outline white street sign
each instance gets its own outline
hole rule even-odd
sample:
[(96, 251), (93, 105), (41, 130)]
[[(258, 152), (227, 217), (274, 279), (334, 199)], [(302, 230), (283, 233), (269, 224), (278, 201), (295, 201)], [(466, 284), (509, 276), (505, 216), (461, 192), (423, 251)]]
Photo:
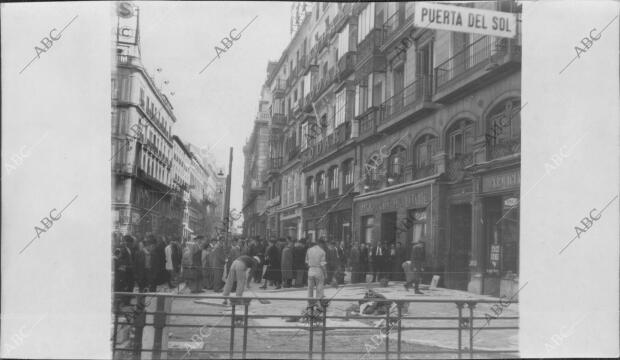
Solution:
[(516, 14), (503, 12), (479, 9), (466, 7), (420, 2), (416, 2), (414, 10), (414, 25), (423, 28), (427, 28), (459, 32), (472, 33), (495, 36), (512, 38), (516, 35), (517, 25)]

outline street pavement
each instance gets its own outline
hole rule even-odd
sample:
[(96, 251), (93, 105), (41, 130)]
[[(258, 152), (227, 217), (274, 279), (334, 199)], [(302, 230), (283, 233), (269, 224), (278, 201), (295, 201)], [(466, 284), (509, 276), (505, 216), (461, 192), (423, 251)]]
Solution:
[[(307, 306), (307, 301), (270, 300), (270, 304), (262, 304), (254, 299), (249, 306), (249, 315), (270, 315), (274, 317), (256, 318), (250, 319), (250, 324), (256, 326), (277, 326), (285, 329), (255, 329), (255, 334), (262, 337), (262, 344), (268, 348), (281, 341), (286, 344), (303, 343), (307, 344), (308, 332), (293, 327), (308, 326), (301, 323), (286, 321), (290, 316), (300, 316)], [(389, 287), (380, 287), (379, 283), (341, 286), (337, 288), (325, 287), (325, 297), (339, 299), (362, 298), (369, 287), (392, 300), (438, 299), (445, 300), (474, 300), (478, 299), (491, 300), (499, 304), (498, 298), (449, 289), (438, 288), (430, 289), (426, 285), (421, 288), (424, 294), (418, 295), (404, 289), (402, 282), (391, 282)], [(200, 327), (203, 326), (203, 333), (211, 326), (221, 321), (220, 325), (228, 325), (230, 320), (222, 321), (220, 317), (182, 317), (172, 316), (172, 323), (195, 324), (197, 328), (168, 328), (168, 347), (184, 352), (188, 345), (194, 349), (204, 349), (207, 343), (212, 349), (217, 342), (217, 349), (226, 350), (228, 341), (225, 329), (211, 329), (209, 338), (200, 338), (196, 336)], [(518, 304), (511, 304), (502, 308), (501, 315), (487, 323), (485, 319), (474, 320), (474, 327), (486, 326), (479, 333), (476, 329), (473, 344), (475, 350), (518, 350), (518, 330), (492, 330), (497, 326), (518, 326), (518, 320), (505, 320), (501, 318), (518, 316)], [(458, 330), (443, 330), (422, 329), (402, 331), (403, 348), (407, 344), (419, 348), (454, 350), (458, 349)], [(345, 348), (348, 344), (345, 340), (336, 350), (360, 351), (369, 346), (374, 347), (379, 354), (383, 351), (384, 345), (375, 346), (371, 340), (371, 336), (379, 333), (379, 328), (364, 330), (358, 329), (328, 330), (329, 340), (333, 342), (342, 337), (356, 340), (355, 344)], [(408, 313), (404, 316), (429, 317), (458, 317), (458, 311), (455, 303), (412, 303), (408, 307)], [(206, 299), (211, 305), (201, 304), (199, 300), (177, 300), (173, 303), (172, 312), (228, 315), (231, 311), (230, 307), (215, 306), (221, 299)], [(252, 292), (246, 291), (244, 296), (295, 298), (306, 297), (308, 291), (304, 288), (273, 289), (261, 290), (258, 284), (252, 283)], [(329, 319), (326, 326), (351, 327), (369, 327), (378, 326), (383, 320), (354, 315), (352, 319)], [(459, 320), (431, 320), (407, 319), (402, 321), (402, 327), (456, 327)], [(344, 316), (348, 307), (357, 303), (357, 301), (331, 301), (328, 310), (328, 315)], [(474, 310), (474, 317), (496, 316), (491, 309), (494, 303), (477, 304)], [(152, 327), (146, 326), (142, 344), (149, 349), (153, 341)], [(469, 348), (469, 329), (465, 327), (462, 331), (462, 349)], [(390, 335), (391, 349), (395, 350), (396, 332)], [(198, 295), (221, 295), (208, 290)], [(469, 311), (466, 305), (463, 309), (463, 317), (469, 317)], [(150, 358), (151, 353), (143, 352), (143, 359)], [(241, 314), (244, 308), (241, 306), (237, 308), (237, 314)], [(315, 331), (315, 342), (320, 336), (320, 331)], [(191, 341), (192, 335), (199, 341)], [(154, 306), (154, 300), (149, 308)], [(317, 343), (317, 350), (321, 346)]]

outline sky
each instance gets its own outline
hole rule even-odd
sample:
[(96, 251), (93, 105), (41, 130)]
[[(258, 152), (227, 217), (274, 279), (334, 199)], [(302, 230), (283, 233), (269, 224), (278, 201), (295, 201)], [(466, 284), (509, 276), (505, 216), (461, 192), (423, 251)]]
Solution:
[[(233, 164), (231, 192), (231, 208), (242, 209), (243, 157), (243, 146), (250, 135), (257, 112), (261, 88), (266, 78), (267, 61), (277, 61), (290, 40), (290, 2), (136, 2), (140, 9), (140, 30), (142, 62), (150, 74), (154, 75), (156, 82), (171, 101), (177, 121), (173, 128), (173, 134), (177, 135), (185, 142), (190, 142), (200, 148), (209, 149), (216, 161), (217, 167), (227, 173), (229, 148), (233, 147)], [(220, 42), (233, 31), (235, 37), (248, 24), (241, 37), (226, 48)], [(216, 58), (216, 45), (224, 50)], [(201, 73), (199, 72), (215, 58), (213, 62)]]

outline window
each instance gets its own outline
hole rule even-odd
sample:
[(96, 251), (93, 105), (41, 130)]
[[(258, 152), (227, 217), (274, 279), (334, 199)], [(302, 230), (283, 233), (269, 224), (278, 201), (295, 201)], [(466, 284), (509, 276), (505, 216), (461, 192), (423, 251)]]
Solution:
[(353, 184), (353, 161), (354, 160), (350, 159), (344, 162), (342, 168), (343, 168), (344, 186), (348, 186)]
[(308, 123), (306, 122), (302, 124), (301, 133), (301, 148), (304, 149), (307, 147), (308, 143), (308, 138), (307, 140), (308, 134)]
[(391, 152), (389, 158), (389, 171), (390, 175), (394, 177), (398, 177), (402, 175), (404, 171), (403, 166), (405, 159), (406, 149), (402, 146), (396, 146)]
[(336, 98), (335, 119), (335, 127), (337, 127), (345, 122), (346, 108), (346, 90), (342, 90), (342, 91), (336, 94)]
[(338, 37), (338, 48), (337, 46), (338, 59), (339, 59), (346, 54), (349, 50), (349, 24), (347, 24), (339, 34)]
[(328, 172), (329, 176), (329, 189), (333, 191), (333, 190), (337, 190), (339, 187), (339, 170), (337, 166), (333, 166)]
[(516, 139), (520, 137), (521, 122), (520, 119), (520, 101), (512, 99), (514, 100), (508, 100), (495, 107), (490, 114), (490, 120), (488, 124), (488, 130), (485, 136), (488, 143), (494, 145), (508, 141), (512, 139)]
[(449, 157), (453, 159), (472, 152), (473, 134), (473, 122), (466, 120), (461, 120), (451, 126), (451, 127), (448, 133), (448, 143)]
[(414, 164), (416, 168), (420, 168), (428, 166), (432, 164), (432, 157), (435, 153), (437, 148), (437, 138), (430, 135), (424, 135), (416, 144), (414, 150), (415, 164)]
[(324, 195), (326, 190), (325, 185), (325, 173), (323, 172), (319, 172), (321, 173), (317, 174), (316, 179), (318, 194), (320, 196)]
[(315, 190), (314, 181), (313, 177), (308, 177), (306, 180), (306, 198), (308, 203), (312, 203), (313, 202)]
[(112, 78), (111, 80), (111, 84), (112, 98), (115, 99), (117, 98), (117, 82), (115, 78)]
[(383, 100), (383, 83), (381, 82), (377, 82), (373, 87), (373, 94), (372, 92), (373, 100), (373, 106), (378, 106), (382, 104)]
[(359, 14), (358, 19), (358, 43), (362, 42), (374, 27), (374, 21), (375, 3), (369, 3), (369, 5)]
[(361, 231), (362, 239), (363, 242), (369, 245), (372, 245), (373, 241), (374, 216), (364, 216), (363, 218), (362, 216), (362, 221), (361, 225), (362, 227)]

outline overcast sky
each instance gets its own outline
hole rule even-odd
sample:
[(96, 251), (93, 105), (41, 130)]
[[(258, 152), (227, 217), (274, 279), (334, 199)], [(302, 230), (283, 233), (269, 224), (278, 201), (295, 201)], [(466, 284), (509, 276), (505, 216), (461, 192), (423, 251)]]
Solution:
[[(154, 74), (158, 84), (169, 81), (164, 89), (173, 105), (177, 121), (173, 128), (173, 133), (199, 147), (210, 147), (219, 167), (227, 173), (229, 146), (234, 147), (232, 181), (231, 208), (242, 209), (243, 153), (242, 148), (251, 131), (256, 114), (261, 87), (265, 80), (268, 60), (278, 60), (290, 38), (290, 2), (136, 2), (140, 9), (140, 32), (142, 48), (142, 60), (149, 73)], [(221, 41), (235, 27), (237, 33), (258, 16), (247, 28), (238, 40), (205, 70), (198, 74), (216, 55), (215, 45), (223, 48)], [(163, 72), (157, 73), (156, 68), (161, 68)]]

